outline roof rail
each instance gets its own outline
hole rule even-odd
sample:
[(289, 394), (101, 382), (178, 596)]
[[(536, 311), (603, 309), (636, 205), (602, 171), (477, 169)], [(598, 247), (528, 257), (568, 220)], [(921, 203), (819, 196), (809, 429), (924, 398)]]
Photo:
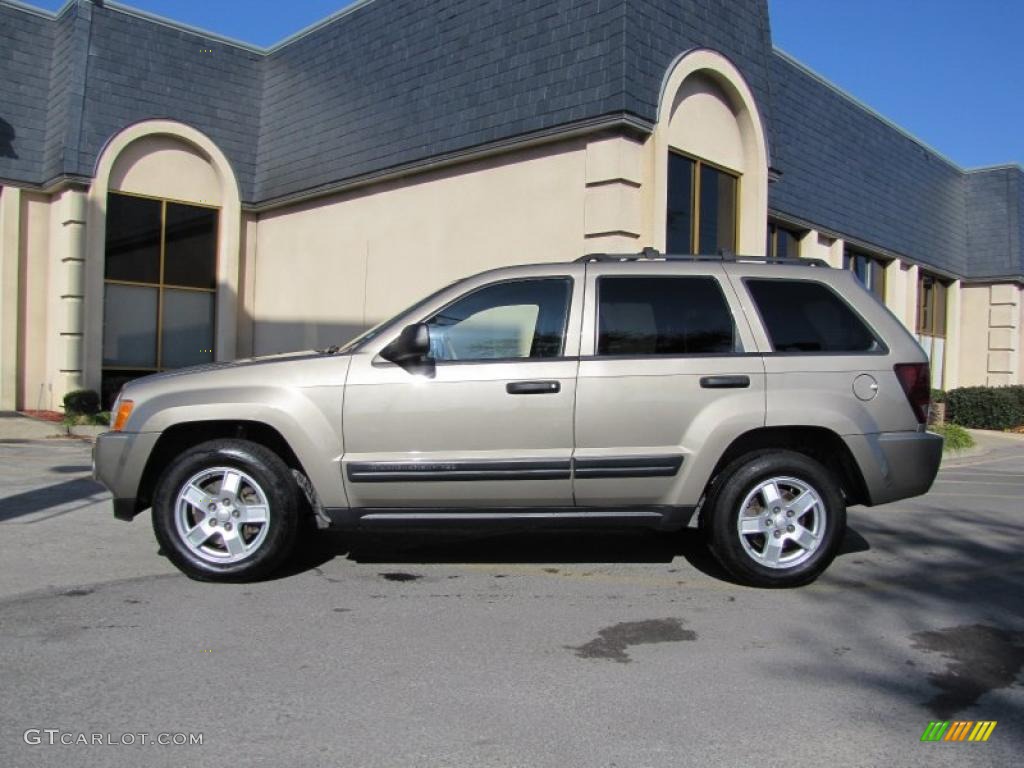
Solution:
[(627, 262), (647, 260), (694, 262), (762, 263), (769, 264), (792, 265), (829, 268), (829, 264), (824, 260), (816, 258), (775, 258), (764, 256), (750, 256), (725, 253), (716, 255), (708, 254), (662, 254), (653, 248), (644, 248), (640, 253), (623, 254), (591, 253), (576, 259), (576, 263), (603, 262)]

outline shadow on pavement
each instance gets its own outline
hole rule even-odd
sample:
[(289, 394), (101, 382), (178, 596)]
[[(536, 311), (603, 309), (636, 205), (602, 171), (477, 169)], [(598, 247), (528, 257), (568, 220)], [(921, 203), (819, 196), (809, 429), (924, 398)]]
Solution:
[[(817, 583), (825, 588), (800, 590), (794, 597), (813, 602), (831, 629), (842, 634), (850, 652), (838, 660), (833, 643), (809, 626), (794, 626), (786, 640), (801, 647), (805, 663), (788, 673), (851, 689), (868, 688), (883, 692), (893, 703), (896, 711), (917, 712), (923, 727), (929, 720), (988, 719), (1000, 722), (1000, 738), (1011, 739), (1024, 750), (1024, 711), (1019, 694), (1008, 695), (1010, 688), (1019, 689), (1024, 658), (1024, 565), (1019, 543), (1020, 527), (964, 510), (930, 509), (925, 525), (920, 511), (895, 528), (890, 522), (862, 522), (861, 529), (887, 562), (872, 570), (871, 579), (849, 581), (829, 572)], [(903, 633), (880, 632), (872, 614), (895, 614)], [(857, 658), (893, 660), (889, 667), (859, 665)]]
[[(378, 564), (424, 564), (647, 563), (670, 563), (679, 556), (699, 571), (712, 578), (735, 583), (731, 576), (721, 567), (707, 548), (699, 531), (692, 529), (671, 533), (633, 529), (619, 530), (609, 528), (602, 531), (495, 531), (352, 532), (319, 531), (309, 536), (299, 555), (290, 566), (277, 574), (278, 579), (316, 568), (337, 557), (345, 557), (357, 563)], [(849, 527), (839, 556), (867, 551), (870, 547), (865, 538)]]
[(105, 493), (103, 486), (88, 478), (76, 478), (44, 487), (16, 494), (0, 499), (0, 522), (6, 521)]

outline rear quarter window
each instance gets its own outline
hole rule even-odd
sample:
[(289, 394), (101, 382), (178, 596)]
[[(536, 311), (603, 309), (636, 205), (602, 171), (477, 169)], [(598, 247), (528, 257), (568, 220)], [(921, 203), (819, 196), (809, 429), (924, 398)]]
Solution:
[(849, 305), (835, 292), (823, 283), (811, 280), (795, 280), (746, 278), (744, 282), (758, 311), (774, 351), (788, 353), (851, 353), (880, 351), (882, 347), (873, 332)]

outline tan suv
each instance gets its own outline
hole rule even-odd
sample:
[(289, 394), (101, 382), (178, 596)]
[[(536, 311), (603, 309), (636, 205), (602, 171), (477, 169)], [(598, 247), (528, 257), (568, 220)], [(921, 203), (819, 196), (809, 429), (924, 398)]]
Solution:
[(210, 365), (151, 376), (128, 383), (117, 399), (113, 431), (99, 437), (94, 451), (95, 475), (113, 491), (115, 516), (128, 520), (150, 506), (156, 535), (167, 557), (194, 579), (248, 580), (269, 574), (290, 555), (304, 519), (335, 527), (513, 524), (646, 526), (668, 531), (699, 524), (721, 564), (737, 579), (760, 586), (792, 586), (810, 582), (828, 566), (843, 538), (847, 504), (876, 505), (927, 492), (938, 470), (943, 440), (925, 429), (930, 394), (927, 358), (911, 335), (851, 274), (806, 259), (779, 264), (744, 258), (666, 257), (647, 251), (637, 256), (588, 256), (576, 262), (495, 269), (452, 284), (338, 349)]

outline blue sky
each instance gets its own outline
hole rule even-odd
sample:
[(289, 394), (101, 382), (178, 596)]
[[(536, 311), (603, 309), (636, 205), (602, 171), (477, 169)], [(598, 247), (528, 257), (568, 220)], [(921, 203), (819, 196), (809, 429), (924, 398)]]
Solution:
[[(1013, 162), (1024, 165), (1024, 47), (1020, 41), (1020, 30), (1024, 29), (1024, 3), (1019, 0), (769, 0), (774, 44), (965, 168)], [(228, 36), (267, 46), (349, 4), (343, 0), (134, 0), (127, 4)], [(53, 10), (62, 6), (65, 0), (33, 0), (33, 4)]]
[(768, 0), (774, 44), (963, 167), (1010, 163), (1024, 164), (1024, 46), (1020, 43), (1024, 24), (1024, 3), (1019, 0)]

